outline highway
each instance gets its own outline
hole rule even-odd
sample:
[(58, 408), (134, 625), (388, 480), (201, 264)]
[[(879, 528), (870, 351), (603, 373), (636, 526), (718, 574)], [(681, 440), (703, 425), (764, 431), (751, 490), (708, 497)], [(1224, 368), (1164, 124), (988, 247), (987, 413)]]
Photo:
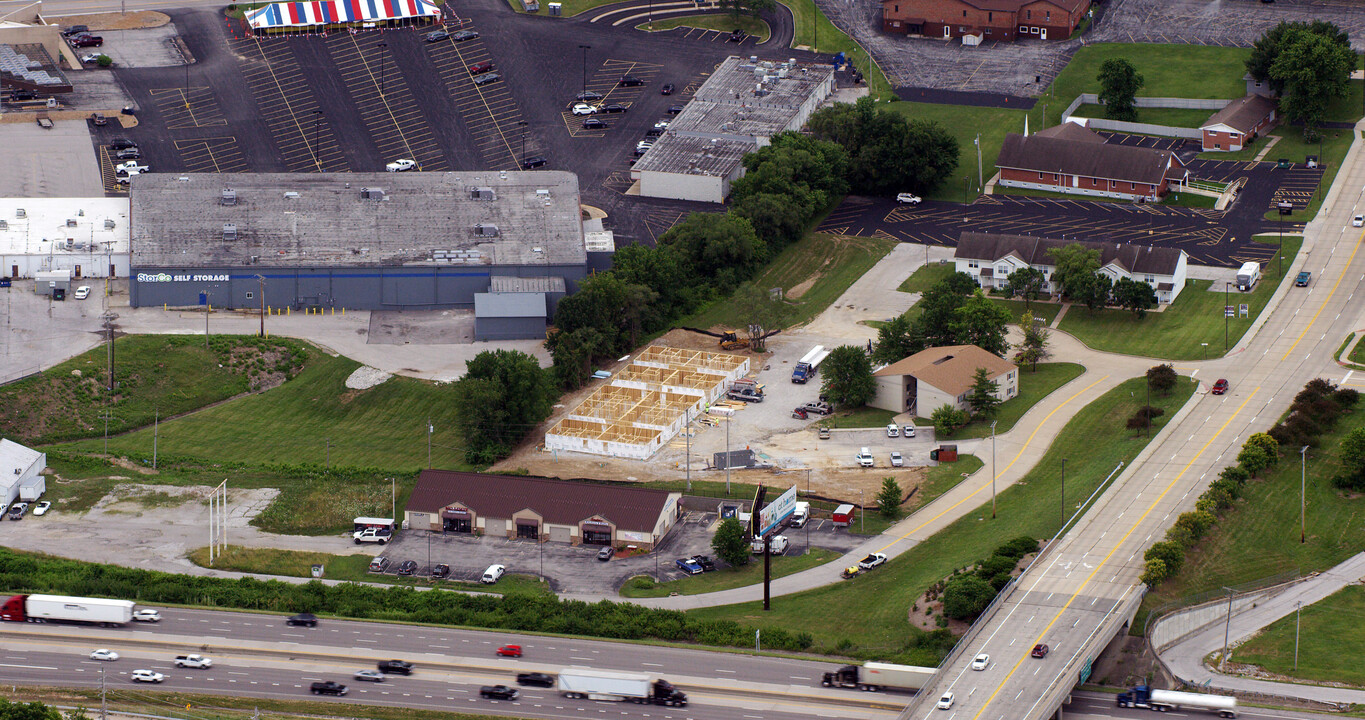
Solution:
[[(98, 686), (103, 668), (105, 682), (123, 692), (176, 691), (297, 700), (309, 697), (308, 683), (320, 680), (344, 681), (352, 690), (346, 698), (318, 697), (321, 701), (374, 704), (548, 718), (595, 717), (607, 712), (627, 717), (687, 720), (699, 716), (721, 720), (783, 720), (814, 715), (832, 718), (893, 718), (909, 699), (908, 695), (872, 694), (819, 687), (819, 674), (833, 664), (699, 650), (417, 626), (321, 619), (317, 628), (287, 627), (282, 616), (200, 610), (162, 609), (163, 622), (108, 629), (54, 624), (0, 623), (0, 673), (8, 682), (33, 685)], [(671, 708), (563, 699), (550, 688), (525, 687), (515, 704), (479, 698), (478, 687), (487, 684), (515, 684), (516, 672), (558, 672), (567, 667), (627, 670), (666, 678), (689, 694), (689, 707)], [(378, 659), (405, 659), (418, 666), (412, 677), (392, 676), (383, 684), (353, 681), (354, 671), (374, 668)], [(176, 669), (173, 656), (190, 652), (206, 654), (215, 662), (209, 670)], [(134, 684), (129, 675), (136, 669), (151, 669), (168, 676), (162, 685)], [(506, 643), (523, 646), (523, 659), (496, 657), (495, 650)], [(87, 658), (95, 647), (118, 651), (119, 661), (101, 662)]]
[[(1317, 221), (1309, 227), (1303, 256), (1284, 272), (1291, 278), (1298, 270), (1311, 270), (1314, 278), (1309, 288), (1280, 287), (1281, 299), (1252, 338), (1226, 358), (1203, 364), (1201, 394), (1217, 378), (1229, 378), (1232, 387), (1227, 395), (1197, 394), (1124, 472), (1065, 537), (1048, 549), (969, 632), (933, 682), (907, 710), (903, 718), (1020, 720), (1050, 717), (1115, 632), (1120, 632), (1140, 597), (1139, 577), (1143, 570), (1145, 549), (1158, 540), (1181, 513), (1192, 510), (1196, 499), (1222, 468), (1233, 463), (1248, 435), (1269, 429), (1307, 381), (1321, 376), (1339, 382), (1350, 375), (1334, 364), (1332, 354), (1361, 321), (1361, 303), (1355, 298), (1365, 291), (1365, 253), (1358, 252), (1365, 233), (1350, 226), (1350, 217), (1365, 208), (1365, 167), (1356, 142)], [(992, 657), (988, 669), (977, 672), (968, 669), (974, 655), (985, 652)], [(948, 691), (956, 698), (951, 711), (936, 710), (936, 700)], [(1037, 643), (1047, 643), (1052, 651), (1042, 659), (1030, 657)], [(1276, 282), (1273, 270), (1265, 282)]]

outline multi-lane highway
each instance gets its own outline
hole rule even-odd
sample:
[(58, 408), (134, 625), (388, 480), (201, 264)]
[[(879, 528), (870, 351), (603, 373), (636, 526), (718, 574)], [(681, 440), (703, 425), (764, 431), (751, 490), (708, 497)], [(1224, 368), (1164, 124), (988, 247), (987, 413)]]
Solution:
[[(1199, 377), (1208, 385), (1221, 376), (1232, 382), (1228, 395), (1197, 395), (1061, 541), (1050, 547), (972, 630), (936, 678), (907, 711), (905, 718), (1030, 720), (1050, 716), (1088, 670), (1089, 664), (1127, 620), (1138, 597), (1145, 552), (1183, 512), (1192, 510), (1196, 499), (1222, 468), (1232, 463), (1249, 434), (1266, 431), (1288, 407), (1296, 393), (1311, 379), (1324, 376), (1340, 381), (1345, 374), (1331, 359), (1343, 339), (1360, 326), (1365, 285), (1365, 253), (1359, 252), (1365, 233), (1351, 226), (1351, 217), (1365, 209), (1365, 167), (1357, 141), (1318, 220), (1310, 226), (1300, 260), (1286, 274), (1309, 269), (1314, 279), (1306, 289), (1283, 284), (1278, 302), (1253, 337), (1224, 360), (1208, 363)], [(989, 653), (993, 661), (983, 672), (968, 669), (974, 655)], [(956, 696), (951, 711), (936, 710), (936, 700), (949, 691)], [(1044, 658), (1030, 657), (1032, 647), (1046, 642), (1052, 651)]]
[[(907, 702), (909, 697), (820, 688), (819, 674), (833, 665), (780, 658), (609, 642), (324, 619), (314, 628), (286, 626), (281, 616), (195, 610), (162, 610), (163, 622), (108, 629), (62, 625), (0, 623), (0, 675), (17, 684), (95, 687), (101, 682), (128, 690), (157, 689), (251, 697), (300, 699), (309, 696), (309, 683), (325, 679), (347, 683), (351, 694), (335, 701), (551, 718), (599, 716), (603, 712), (638, 718), (744, 720), (778, 720), (815, 715), (832, 718), (890, 718)], [(477, 691), (482, 684), (514, 684), (516, 672), (556, 672), (569, 667), (643, 672), (670, 680), (690, 695), (688, 708), (670, 708), (571, 700), (559, 696), (553, 689), (526, 687), (515, 703), (482, 699)], [(372, 669), (380, 659), (404, 659), (417, 664), (413, 676), (389, 676), (382, 685), (352, 680), (355, 670)], [(214, 667), (204, 670), (175, 668), (173, 657), (190, 651), (211, 656)], [(134, 685), (130, 677), (135, 669), (149, 669), (167, 675), (163, 685)], [(87, 656), (95, 648), (110, 648), (121, 655), (116, 662), (93, 661)], [(520, 659), (498, 657), (494, 651), (503, 644), (520, 644), (525, 655)]]

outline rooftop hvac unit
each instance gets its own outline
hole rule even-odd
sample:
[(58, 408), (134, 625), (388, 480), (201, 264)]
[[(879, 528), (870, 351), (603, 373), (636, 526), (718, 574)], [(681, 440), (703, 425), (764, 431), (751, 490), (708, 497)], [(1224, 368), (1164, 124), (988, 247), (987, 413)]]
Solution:
[(106, 219), (104, 222), (104, 230), (114, 230), (116, 226), (115, 220), (110, 219)]
[(301, 197), (299, 192), (293, 191), (288, 191), (284, 193), (284, 198), (289, 199), (297, 199)]
[(16, 208), (16, 218), (26, 218), (26, 212), (24, 208)]
[(481, 223), (474, 226), (474, 235), (481, 237), (495, 237), (499, 236), (499, 229), (497, 225)]
[(470, 200), (483, 200), (492, 201), (496, 200), (496, 194), (493, 188), (489, 187), (470, 187)]
[(70, 238), (65, 239), (65, 244), (68, 249), (72, 247), (74, 243), (74, 239)]
[(537, 189), (536, 192), (537, 196), (547, 198), (550, 196), (550, 189)]
[(360, 195), (361, 199), (378, 200), (385, 200), (385, 190), (378, 188), (367, 188), (361, 188)]
[(73, 228), (78, 226), (78, 221), (73, 218), (69, 218), (66, 222), (66, 227)]
[(225, 189), (221, 191), (220, 200), (220, 205), (225, 206), (235, 206), (237, 203), (237, 195), (234, 189)]
[(223, 240), (226, 242), (235, 241), (237, 238), (237, 229), (236, 224), (228, 223), (223, 225)]
[(750, 55), (752, 56), (749, 56), (749, 63), (752, 64), (757, 64), (758, 60), (758, 56), (754, 55)]
[(8, 230), (8, 224), (7, 220), (0, 219), (0, 230)]

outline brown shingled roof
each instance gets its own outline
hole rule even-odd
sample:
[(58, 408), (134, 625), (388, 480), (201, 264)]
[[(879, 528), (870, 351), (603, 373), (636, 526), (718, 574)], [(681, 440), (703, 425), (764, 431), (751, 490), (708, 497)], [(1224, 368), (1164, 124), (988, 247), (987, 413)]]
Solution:
[(1036, 172), (1053, 173), (1158, 185), (1166, 175), (1168, 167), (1174, 163), (1184, 165), (1171, 152), (1147, 148), (1107, 143), (1103, 144), (1043, 135), (1022, 136), (1011, 132), (1006, 137), (996, 163), (998, 167)]
[(972, 387), (974, 376), (978, 368), (986, 368), (991, 381), (1015, 369), (1015, 365), (975, 345), (958, 345), (930, 348), (892, 364), (876, 372), (875, 376), (909, 375), (946, 393), (957, 396), (967, 392)]
[(1055, 266), (1055, 260), (1046, 252), (1050, 249), (1063, 247), (1078, 242), (1085, 247), (1100, 250), (1100, 267), (1113, 263), (1135, 274), (1174, 275), (1183, 251), (1177, 248), (1063, 240), (1033, 236), (969, 232), (963, 232), (960, 237), (954, 257), (993, 262), (1012, 253), (1018, 255), (1024, 263), (1034, 266)]
[(1249, 132), (1260, 122), (1271, 114), (1276, 108), (1274, 101), (1261, 95), (1252, 94), (1243, 98), (1234, 100), (1222, 109), (1210, 117), (1200, 128), (1203, 129), (1218, 125), (1225, 125), (1243, 133)]
[[(1039, 0), (961, 0), (976, 9), (1000, 12), (1017, 12), (1027, 5), (1039, 4)], [(1088, 6), (1092, 0), (1046, 0), (1042, 4), (1050, 4), (1068, 13), (1075, 12)]]
[(535, 477), (498, 475), (423, 469), (407, 502), (406, 511), (434, 513), (453, 503), (461, 503), (482, 517), (507, 519), (520, 510), (529, 509), (539, 514), (547, 524), (573, 525), (597, 516), (607, 519), (620, 530), (651, 533), (667, 504), (670, 492), (621, 485), (557, 480)]

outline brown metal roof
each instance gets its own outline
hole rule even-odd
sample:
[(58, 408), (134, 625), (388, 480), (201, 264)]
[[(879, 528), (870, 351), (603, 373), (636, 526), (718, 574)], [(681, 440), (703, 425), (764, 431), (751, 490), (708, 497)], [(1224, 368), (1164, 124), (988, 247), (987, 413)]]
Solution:
[(1275, 102), (1261, 95), (1251, 94), (1243, 98), (1234, 100), (1222, 109), (1210, 117), (1200, 128), (1204, 129), (1219, 125), (1225, 125), (1243, 133), (1249, 132), (1258, 124), (1269, 116), (1275, 109)]
[(958, 345), (930, 348), (890, 365), (876, 372), (876, 376), (909, 375), (948, 394), (959, 396), (971, 389), (977, 368), (985, 368), (992, 381), (1016, 368), (1014, 364), (974, 345)]
[(1040, 135), (1025, 136), (1010, 132), (1006, 137), (996, 163), (998, 167), (1035, 172), (1055, 173), (1093, 178), (1158, 185), (1173, 164), (1184, 165), (1171, 152), (1147, 148), (1106, 143), (1097, 144), (1090, 141)]
[(1176, 271), (1183, 251), (1176, 248), (1076, 241), (1021, 235), (963, 232), (960, 237), (955, 253), (955, 257), (992, 263), (1013, 253), (1030, 266), (1053, 266), (1056, 262), (1046, 251), (1076, 243), (1100, 251), (1100, 267), (1113, 264), (1135, 274), (1173, 275)]
[(538, 513), (548, 524), (573, 525), (597, 516), (608, 520), (620, 530), (651, 533), (669, 502), (670, 492), (637, 487), (521, 476), (511, 476), (438, 470), (423, 470), (405, 506), (408, 511), (436, 513), (448, 505), (460, 503), (486, 518), (507, 519), (517, 512), (528, 509)]
[(1035, 136), (1065, 139), (1081, 142), (1090, 142), (1102, 144), (1106, 142), (1104, 137), (1075, 122), (1064, 122), (1052, 127), (1036, 131)]

